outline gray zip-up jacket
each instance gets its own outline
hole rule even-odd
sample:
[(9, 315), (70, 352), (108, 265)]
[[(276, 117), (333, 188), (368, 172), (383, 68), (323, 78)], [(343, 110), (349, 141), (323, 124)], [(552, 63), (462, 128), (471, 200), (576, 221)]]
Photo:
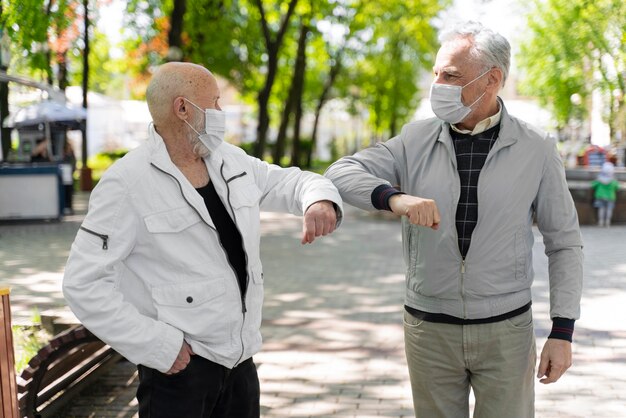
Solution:
[(407, 194), (435, 200), (442, 219), (438, 230), (413, 225), (403, 216), (403, 243), (406, 266), (406, 305), (426, 312), (446, 314), (465, 319), (487, 318), (511, 311), (531, 301), (532, 268), (533, 218), (542, 234), (549, 262), (551, 317), (579, 319), (583, 269), (582, 243), (575, 207), (566, 183), (563, 166), (553, 140), (545, 133), (508, 114), (503, 105), (499, 137), (488, 156), (478, 181), (478, 219), (465, 260), (459, 251), (455, 218), (460, 189), (455, 152), (448, 124), (436, 118), (410, 123), (404, 126), (400, 135), (380, 144), (339, 160), (324, 173), (337, 187), (345, 202), (366, 210), (373, 210), (372, 191), (381, 184), (395, 186)]

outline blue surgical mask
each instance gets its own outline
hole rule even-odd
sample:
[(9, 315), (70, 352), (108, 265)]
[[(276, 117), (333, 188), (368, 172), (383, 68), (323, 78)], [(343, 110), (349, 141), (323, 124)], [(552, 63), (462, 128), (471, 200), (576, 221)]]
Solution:
[(467, 106), (462, 103), (462, 89), (488, 73), (489, 69), (463, 86), (434, 83), (431, 85), (430, 96), (431, 107), (437, 117), (451, 124), (456, 124), (464, 120), (471, 112), (473, 107), (485, 94), (485, 92), (480, 96), (471, 104)]
[(198, 106), (188, 99), (184, 99), (196, 108), (204, 113), (205, 117), (205, 132), (203, 133), (198, 132), (194, 127), (185, 120), (184, 122), (195, 132), (202, 143), (210, 150), (212, 150), (224, 140), (225, 130), (225, 112), (215, 109), (203, 109)]

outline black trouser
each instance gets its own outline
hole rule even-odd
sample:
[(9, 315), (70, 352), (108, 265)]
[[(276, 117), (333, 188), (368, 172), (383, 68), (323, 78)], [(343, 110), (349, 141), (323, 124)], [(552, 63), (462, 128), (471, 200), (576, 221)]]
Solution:
[(140, 383), (137, 392), (140, 418), (256, 418), (260, 417), (260, 389), (256, 367), (251, 358), (231, 370), (197, 355), (193, 355), (189, 364), (183, 371), (173, 375), (166, 375), (156, 370), (140, 365), (138, 367)]

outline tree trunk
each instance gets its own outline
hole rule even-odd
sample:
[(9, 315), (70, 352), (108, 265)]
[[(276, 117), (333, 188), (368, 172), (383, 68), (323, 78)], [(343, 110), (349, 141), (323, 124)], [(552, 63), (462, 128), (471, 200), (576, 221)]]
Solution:
[(58, 81), (60, 90), (65, 91), (67, 86), (69, 85), (68, 81), (67, 60), (67, 51), (57, 54), (58, 74)]
[(311, 168), (313, 161), (313, 155), (315, 151), (317, 139), (317, 135), (321, 111), (325, 103), (325, 102), (320, 99), (316, 107), (314, 119), (313, 129), (311, 139), (311, 144), (308, 150), (305, 165), (306, 168)]
[(259, 110), (257, 132), (257, 140), (254, 149), (254, 155), (258, 158), (263, 159), (267, 140), (267, 135), (269, 128), (270, 120), (268, 104), (271, 92), (276, 75), (278, 66), (277, 55), (277, 49), (275, 53), (268, 51), (268, 70), (265, 85), (258, 95), (258, 106)]
[(255, 4), (261, 16), (260, 23), (266, 46), (268, 58), (268, 69), (264, 86), (259, 93), (257, 98), (259, 115), (258, 114), (257, 137), (254, 149), (254, 155), (262, 159), (264, 155), (270, 121), (268, 105), (271, 92), (275, 79), (278, 67), (278, 53), (281, 46), (290, 20), (294, 12), (298, 0), (290, 0), (287, 11), (283, 18), (279, 29), (274, 39), (272, 39), (270, 28), (266, 18), (262, 0), (255, 0)]
[[(88, 104), (89, 68), (90, 39), (89, 36), (89, 0), (83, 0), (84, 14), (84, 46), (83, 57), (82, 102), (82, 106), (87, 112)], [(87, 118), (81, 128), (82, 136), (82, 166), (80, 174), (80, 189), (83, 191), (88, 191), (93, 188), (91, 172), (87, 164), (88, 150), (87, 125), (88, 121)]]
[[(391, 112), (389, 124), (390, 134), (389, 132), (390, 138), (395, 137), (397, 129), (398, 113), (398, 102), (399, 90), (398, 92), (399, 85), (398, 76), (394, 74), (395, 81), (392, 88), (391, 95)], [(402, 44), (400, 40), (396, 40), (393, 47), (392, 56), (392, 62), (400, 62), (400, 55)]]
[[(9, 91), (8, 82), (0, 82), (0, 122), (5, 120), (9, 115), (8, 101), (9, 95)], [(0, 140), (3, 160), (6, 161), (11, 147), (11, 128), (6, 128), (0, 125)], [(0, 54), (0, 71), (6, 71), (9, 63), (2, 60), (4, 58)], [(4, 33), (4, 28), (0, 28), (0, 40), (5, 36), (9, 36)], [(0, 15), (2, 15), (2, 5), (0, 2)]]
[(291, 165), (301, 167), (301, 160), (300, 156), (301, 152), (300, 139), (301, 122), (303, 110), (302, 109), (302, 99), (304, 88), (306, 68), (306, 43), (308, 34), (310, 30), (309, 25), (301, 23), (296, 62), (292, 87), (294, 90), (294, 105), (295, 109), (294, 132), (292, 144)]
[(183, 59), (182, 46), (182, 36), (184, 21), (184, 17), (186, 10), (186, 0), (174, 0), (174, 5), (170, 19), (170, 29), (168, 35), (168, 53), (166, 57), (166, 61), (179, 61)]
[(340, 50), (334, 60), (334, 63), (330, 69), (328, 77), (325, 82), (323, 90), (318, 100), (315, 112), (315, 116), (311, 141), (311, 145), (308, 150), (306, 163), (305, 167), (310, 168), (312, 165), (313, 155), (317, 146), (317, 138), (319, 122), (322, 109), (328, 100), (331, 89), (342, 68), (342, 64), (343, 50)]
[[(297, 112), (299, 107), (301, 112), (301, 105), (303, 90), (304, 78), (306, 67), (306, 37), (309, 31), (308, 26), (301, 22), (296, 61), (287, 99), (284, 106), (282, 118), (273, 153), (273, 163), (279, 165), (285, 152), (287, 137), (287, 131), (291, 118), (292, 113), (296, 112), (294, 135), (294, 141), (298, 141), (298, 143), (293, 142), (292, 145), (299, 148), (299, 137), (300, 129), (299, 125), (300, 121)], [(292, 157), (291, 164), (294, 165), (293, 152)]]
[(294, 109), (295, 91), (294, 87), (295, 79), (295, 69), (288, 95), (283, 110), (281, 121), (272, 155), (272, 160), (274, 164), (281, 165), (281, 161), (285, 151), (288, 126)]
[[(46, 50), (45, 54), (46, 60), (46, 68), (45, 68), (47, 79), (47, 83), (52, 86), (53, 84), (53, 75), (51, 63), (52, 59), (52, 55), (48, 44), (45, 45)], [(51, 15), (51, 11), (54, 0), (50, 0), (46, 7), (46, 17), (48, 22), (52, 21), (50, 17)]]

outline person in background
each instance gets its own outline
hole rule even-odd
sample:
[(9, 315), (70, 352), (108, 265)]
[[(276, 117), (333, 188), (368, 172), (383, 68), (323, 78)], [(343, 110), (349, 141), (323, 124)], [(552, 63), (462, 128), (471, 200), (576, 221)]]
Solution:
[(64, 211), (68, 214), (73, 214), (73, 205), (74, 183), (73, 173), (76, 171), (76, 158), (71, 143), (65, 138), (64, 142), (61, 166), (62, 164), (62, 172), (64, 192)]
[(436, 59), (429, 100), (436, 117), (407, 124), (399, 136), (335, 162), (324, 174), (333, 181), (347, 203), (368, 210), (388, 210), (402, 217), (406, 281), (404, 323), (406, 352), (416, 417), (469, 417), (469, 393), (472, 388), (476, 400), (474, 418), (534, 417), (534, 371), (537, 363), (531, 308), (533, 227), (535, 217), (549, 261), (551, 332), (543, 348), (536, 376), (544, 384), (556, 382), (572, 364), (572, 338), (575, 321), (579, 316), (583, 274), (582, 242), (575, 207), (566, 183), (564, 168), (552, 137), (508, 113), (504, 101), (497, 96), (509, 73), (510, 45), (505, 38), (473, 21), (444, 32)]
[(49, 153), (49, 144), (47, 139), (44, 139), (37, 142), (31, 153), (31, 162), (50, 162), (51, 160)]
[(615, 179), (614, 166), (611, 162), (605, 162), (602, 166), (596, 180), (592, 181), (591, 185), (594, 195), (594, 205), (597, 209), (598, 221), (598, 226), (610, 227), (613, 212), (619, 187), (619, 182)]
[[(224, 141), (225, 115), (219, 105), (220, 92), (215, 77), (205, 68), (196, 64), (171, 62), (163, 65), (156, 71), (147, 89), (146, 98), (153, 121), (147, 143), (130, 152), (107, 170), (91, 194), (88, 212), (72, 246), (63, 281), (64, 296), (78, 319), (92, 332), (132, 362), (138, 364), (139, 380), (137, 394), (140, 418), (258, 418), (260, 414), (260, 392), (257, 371), (252, 357), (260, 350), (262, 338), (260, 332), (264, 277), (260, 257), (260, 209), (304, 215), (301, 243), (305, 244), (334, 231), (342, 217), (342, 201), (335, 187), (322, 176), (293, 168), (281, 168), (249, 156), (241, 149)], [(319, 260), (302, 260), (303, 264)]]

